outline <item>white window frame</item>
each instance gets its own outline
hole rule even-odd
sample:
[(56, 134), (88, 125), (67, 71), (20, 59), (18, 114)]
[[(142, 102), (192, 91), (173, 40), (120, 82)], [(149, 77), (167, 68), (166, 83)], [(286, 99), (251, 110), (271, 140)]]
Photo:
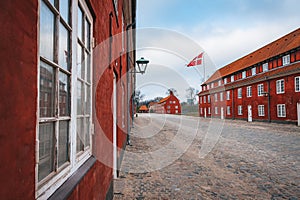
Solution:
[(210, 89), (210, 85), (208, 83), (207, 88), (208, 91)]
[(282, 118), (286, 117), (286, 105), (284, 104), (277, 104), (277, 117)]
[(290, 55), (289, 54), (284, 56), (283, 55), (282, 60), (283, 66), (290, 64)]
[(222, 81), (220, 79), (218, 82), (218, 86), (221, 86), (222, 85)]
[(252, 75), (252, 76), (256, 75), (256, 67), (254, 67), (251, 69)]
[(224, 84), (227, 84), (227, 78), (224, 78)]
[(267, 72), (269, 70), (268, 67), (268, 63), (264, 63), (262, 66), (263, 68), (263, 72)]
[(224, 96), (223, 92), (220, 92), (220, 101), (222, 102), (224, 100)]
[(295, 87), (295, 92), (300, 92), (300, 76), (296, 76), (298, 77), (295, 77), (295, 83), (294, 81)]
[(276, 94), (281, 94), (285, 93), (285, 84), (284, 79), (279, 79), (281, 80), (277, 80), (276, 83)]
[(247, 97), (252, 97), (252, 86), (247, 86)]
[(231, 115), (231, 107), (229, 106), (227, 106), (227, 115)]
[(246, 77), (246, 71), (243, 71), (242, 74), (242, 78), (245, 79)]
[(175, 106), (175, 109), (178, 109), (178, 106)]
[(208, 103), (212, 102), (211, 101), (210, 95), (206, 96), (208, 97)]
[(234, 75), (231, 75), (231, 82), (234, 82)]
[(265, 116), (265, 110), (264, 105), (258, 105), (258, 116), (262, 117)]
[(208, 114), (211, 114), (211, 107), (208, 107)]
[(242, 97), (242, 88), (238, 88), (238, 99), (241, 99)]
[(202, 116), (203, 112), (203, 108), (200, 108), (200, 113)]
[(218, 94), (216, 92), (214, 95), (215, 102), (218, 102)]
[(214, 83), (211, 83), (211, 88), (214, 88)]
[(227, 92), (227, 100), (230, 100), (230, 90), (225, 92)]
[(203, 102), (206, 103), (206, 96), (203, 97)]
[[(71, 8), (69, 12), (73, 14), (70, 17), (72, 23), (70, 27), (69, 34), (70, 40), (69, 47), (71, 51), (76, 53), (71, 54), (70, 59), (71, 60), (70, 97), (71, 106), (70, 107), (69, 132), (69, 162), (64, 163), (62, 166), (55, 170), (40, 181), (38, 181), (38, 162), (36, 163), (35, 172), (35, 198), (40, 199), (47, 199), (82, 165), (86, 162), (86, 160), (93, 154), (91, 153), (92, 147), (92, 125), (92, 86), (93, 69), (92, 65), (93, 61), (92, 55), (93, 55), (92, 41), (93, 35), (93, 19), (90, 13), (89, 9), (84, 0), (74, 0), (74, 2), (70, 1), (70, 5), (72, 5), (72, 10)], [(77, 14), (79, 4), (84, 13), (86, 18), (90, 24), (90, 50), (89, 54), (91, 55), (90, 60), (90, 79), (91, 83), (90, 88), (90, 120), (89, 118), (90, 135), (89, 139), (90, 139), (89, 145), (84, 151), (79, 154), (76, 154), (76, 132), (77, 124), (76, 126), (77, 118), (76, 114), (77, 112), (77, 98), (76, 94), (77, 88), (77, 66), (76, 68), (77, 60)], [(40, 66), (42, 61), (47, 64), (52, 66), (57, 64), (47, 60), (46, 58), (42, 58), (38, 52), (39, 61), (38, 62), (38, 82), (40, 81)], [(36, 141), (36, 156), (37, 162), (39, 159), (39, 122), (37, 122)], [(41, 96), (38, 95), (38, 110), (40, 109), (39, 100)], [(52, 9), (47, 6), (54, 14), (54, 16), (58, 15), (54, 12), (53, 12), (54, 8)], [(38, 93), (40, 89), (38, 83)], [(56, 21), (56, 16), (53, 21)], [(41, 120), (39, 116), (38, 115), (38, 119)], [(52, 87), (52, 83), (49, 87)]]
[(243, 115), (242, 109), (242, 105), (238, 105), (238, 115)]
[(258, 96), (263, 96), (264, 88), (264, 84), (258, 84), (257, 87), (257, 92)]
[(218, 114), (218, 107), (215, 107), (214, 111), (215, 109), (215, 114)]

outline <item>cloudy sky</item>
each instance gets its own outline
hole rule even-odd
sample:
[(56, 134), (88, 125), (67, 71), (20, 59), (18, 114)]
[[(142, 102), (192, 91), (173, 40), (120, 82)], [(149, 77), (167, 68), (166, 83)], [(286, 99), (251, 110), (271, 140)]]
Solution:
[(178, 92), (179, 97), (182, 101), (186, 101), (186, 94), (185, 89), (191, 86), (199, 90), (204, 76), (204, 66), (199, 66), (188, 69), (185, 65), (201, 52), (205, 52), (204, 63), (206, 77), (213, 73), (215, 70), (279, 38), (300, 27), (299, 0), (138, 0), (137, 30), (137, 58), (144, 57), (151, 60), (145, 75), (137, 75), (137, 87), (146, 95), (145, 99), (150, 99), (159, 96), (165, 97), (168, 88), (175, 88)]

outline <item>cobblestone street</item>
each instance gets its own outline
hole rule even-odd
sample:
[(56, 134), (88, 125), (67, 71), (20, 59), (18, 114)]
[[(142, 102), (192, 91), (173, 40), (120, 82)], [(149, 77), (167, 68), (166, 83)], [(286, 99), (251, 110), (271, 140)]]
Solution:
[[(155, 114), (143, 114), (135, 119), (135, 126), (132, 131), (131, 138), (132, 146), (127, 146), (122, 165), (119, 178), (114, 181), (114, 199), (288, 199), (293, 200), (300, 199), (300, 128), (294, 125), (238, 121), (210, 119), (182, 116), (167, 116)], [(199, 157), (200, 149), (204, 147), (208, 143), (213, 147), (205, 157)], [(221, 132), (212, 136), (212, 140), (205, 141), (209, 134), (209, 130)]]

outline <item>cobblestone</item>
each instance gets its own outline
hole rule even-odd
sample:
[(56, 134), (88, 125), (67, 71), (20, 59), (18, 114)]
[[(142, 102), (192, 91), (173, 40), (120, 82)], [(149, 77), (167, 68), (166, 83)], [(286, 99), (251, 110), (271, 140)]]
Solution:
[[(160, 118), (156, 115), (140, 115), (136, 120), (131, 139), (133, 146), (127, 146), (120, 172), (120, 177), (114, 181), (114, 199), (275, 199), (288, 199), (295, 200), (300, 199), (300, 128), (293, 125), (261, 123), (257, 122), (249, 123), (242, 121), (236, 121), (226, 120), (217, 143), (209, 154), (203, 158), (199, 158), (199, 151), (201, 147), (211, 119), (202, 119), (182, 116), (170, 117), (170, 119)], [(180, 136), (179, 130), (187, 133), (184, 138), (188, 140), (191, 131), (181, 123), (182, 119), (194, 121), (199, 130), (186, 150), (181, 143), (174, 143), (174, 150), (183, 150), (181, 156), (171, 153), (165, 154), (164, 147)], [(164, 158), (173, 158), (172, 162), (160, 168), (160, 164), (166, 162)], [(160, 153), (160, 159), (155, 159), (155, 154), (147, 154), (156, 151)], [(153, 163), (149, 162), (152, 158), (156, 161), (157, 169), (153, 170)]]

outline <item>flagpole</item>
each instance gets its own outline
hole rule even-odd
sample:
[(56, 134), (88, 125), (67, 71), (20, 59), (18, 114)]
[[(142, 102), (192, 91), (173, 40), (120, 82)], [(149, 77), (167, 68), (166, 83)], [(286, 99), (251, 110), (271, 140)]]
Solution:
[(204, 55), (205, 57), (205, 52), (203, 52), (203, 61), (204, 75), (204, 79), (203, 84), (205, 82), (205, 78), (206, 76), (205, 71), (206, 73), (205, 66), (205, 62)]

